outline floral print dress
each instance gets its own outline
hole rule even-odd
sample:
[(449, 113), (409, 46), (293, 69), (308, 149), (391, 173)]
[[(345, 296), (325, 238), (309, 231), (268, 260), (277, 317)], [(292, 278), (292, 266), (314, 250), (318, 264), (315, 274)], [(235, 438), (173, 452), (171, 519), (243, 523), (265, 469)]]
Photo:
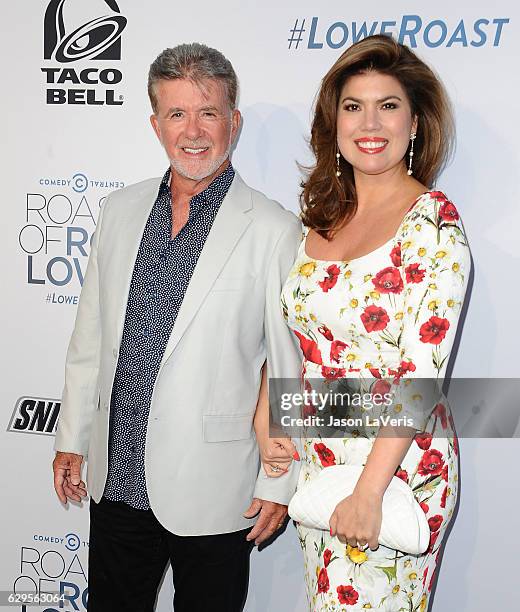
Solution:
[[(317, 378), (394, 377), (403, 381), (419, 377), (443, 378), (456, 332), (470, 269), (470, 253), (457, 208), (439, 191), (430, 191), (420, 196), (407, 212), (395, 236), (385, 244), (366, 255), (349, 261), (327, 261), (310, 258), (305, 251), (305, 235), (295, 263), (282, 291), (282, 307), (288, 324), (298, 337), (304, 357), (302, 368), (304, 383)], [(327, 532), (297, 526), (304, 557), (306, 588), (311, 611), (367, 610), (422, 612), (427, 609), (441, 544), (455, 507), (458, 487), (458, 444), (449, 407), (445, 401), (432, 406), (424, 431), (416, 435), (396, 474), (410, 485), (427, 518), (431, 533), (429, 547), (424, 554), (415, 556), (381, 546), (375, 551), (363, 550), (343, 544)], [(299, 485), (316, 477), (321, 470), (336, 464), (364, 465), (375, 438), (361, 435), (357, 437), (304, 438)]]

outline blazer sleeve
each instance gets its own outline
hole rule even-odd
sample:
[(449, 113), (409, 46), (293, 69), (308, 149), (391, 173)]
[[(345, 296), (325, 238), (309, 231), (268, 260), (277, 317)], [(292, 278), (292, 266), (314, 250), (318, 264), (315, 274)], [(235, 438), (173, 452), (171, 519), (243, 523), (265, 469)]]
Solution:
[[(291, 213), (285, 213), (290, 215), (290, 223), (278, 240), (271, 258), (267, 271), (266, 294), (266, 301), (264, 321), (264, 328), (267, 357), (267, 376), (268, 380), (275, 378), (299, 378), (302, 364), (302, 356), (294, 335), (289, 328), (283, 316), (280, 299), (282, 287), (295, 260), (302, 234), (300, 221)], [(279, 478), (269, 478), (261, 466), (254, 492), (254, 497), (287, 505), (295, 492), (299, 471), (299, 462), (293, 461), (287, 474)]]
[(99, 393), (98, 378), (100, 367), (101, 334), (98, 253), (102, 231), (104, 211), (107, 209), (109, 195), (101, 208), (92, 241), (91, 250), (82, 288), (74, 326), (66, 355), (65, 372), (65, 380), (58, 425), (54, 447), (56, 451), (76, 453), (86, 458), (88, 449), (92, 421), (95, 410), (99, 408)]

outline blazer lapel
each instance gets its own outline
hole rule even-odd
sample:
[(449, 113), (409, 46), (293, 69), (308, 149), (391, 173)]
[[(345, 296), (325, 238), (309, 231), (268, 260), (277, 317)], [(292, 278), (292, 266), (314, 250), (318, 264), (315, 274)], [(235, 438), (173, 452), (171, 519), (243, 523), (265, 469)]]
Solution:
[(251, 221), (250, 215), (244, 214), (252, 208), (252, 200), (250, 190), (236, 173), (228, 192), (225, 197), (216, 216), (190, 281), (162, 359), (161, 366), (166, 362), (198, 311), (216, 279), (233, 251), (237, 243)]
[(117, 319), (117, 345), (119, 346), (122, 335), (130, 286), (136, 258), (146, 223), (156, 199), (161, 179), (151, 182), (128, 203), (129, 214), (125, 215), (120, 225), (117, 229), (118, 235), (122, 237), (117, 244), (117, 260), (119, 264), (117, 268), (117, 274), (112, 281), (110, 290), (115, 300), (114, 312)]

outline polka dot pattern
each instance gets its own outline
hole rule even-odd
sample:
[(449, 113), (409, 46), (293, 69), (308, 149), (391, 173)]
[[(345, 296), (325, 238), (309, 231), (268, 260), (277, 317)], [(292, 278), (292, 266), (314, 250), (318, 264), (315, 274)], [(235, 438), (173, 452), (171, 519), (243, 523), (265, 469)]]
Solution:
[(111, 500), (124, 502), (137, 509), (150, 509), (146, 487), (144, 463), (147, 424), (153, 389), (163, 355), (190, 280), (217, 213), (235, 175), (233, 167), (229, 164), (225, 171), (213, 180), (206, 189), (191, 199), (188, 222), (172, 240), (170, 169), (165, 173), (156, 199), (146, 224), (134, 266), (128, 298), (122, 337), (111, 398), (108, 474), (104, 496)]

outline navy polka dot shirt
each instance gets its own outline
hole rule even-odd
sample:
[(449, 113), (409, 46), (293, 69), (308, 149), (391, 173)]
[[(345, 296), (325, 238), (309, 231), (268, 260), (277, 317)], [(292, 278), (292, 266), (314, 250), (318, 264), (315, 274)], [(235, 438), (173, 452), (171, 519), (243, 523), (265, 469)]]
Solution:
[(146, 510), (150, 508), (146, 487), (144, 463), (146, 431), (152, 393), (162, 358), (192, 274), (218, 211), (235, 175), (233, 167), (229, 164), (224, 172), (214, 179), (206, 189), (191, 199), (188, 222), (172, 240), (172, 226), (171, 209), (170, 170), (165, 173), (156, 199), (146, 224), (134, 266), (129, 293), (122, 337), (111, 398), (108, 474), (104, 496), (113, 501), (121, 501), (137, 509)]

